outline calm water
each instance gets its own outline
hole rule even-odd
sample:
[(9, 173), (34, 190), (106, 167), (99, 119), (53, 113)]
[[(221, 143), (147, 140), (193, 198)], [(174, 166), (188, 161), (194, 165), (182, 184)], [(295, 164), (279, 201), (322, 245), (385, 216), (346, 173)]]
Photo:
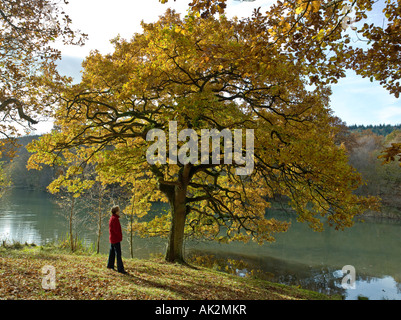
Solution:
[[(191, 241), (186, 244), (186, 251), (188, 256), (194, 253), (220, 261), (242, 260), (247, 264), (236, 272), (241, 276), (252, 270), (257, 270), (270, 280), (303, 287), (326, 293), (341, 293), (347, 299), (357, 299), (359, 295), (373, 299), (394, 299), (401, 300), (401, 222), (382, 220), (359, 222), (353, 227), (344, 231), (326, 230), (320, 233), (311, 231), (307, 225), (298, 223), (288, 215), (282, 214), (277, 218), (292, 221), (292, 225), (287, 233), (278, 234), (276, 242), (260, 246), (252, 243), (245, 244), (239, 243), (222, 244)], [(0, 200), (0, 240), (14, 241), (43, 244), (65, 237), (68, 227), (67, 221), (58, 214), (59, 209), (48, 194), (41, 192), (15, 189)], [(150, 239), (135, 239), (134, 252), (136, 257), (144, 258), (164, 252), (166, 242), (161, 239), (154, 238)], [(355, 268), (356, 281), (353, 288), (344, 289), (341, 283), (344, 275), (341, 268), (349, 264)], [(88, 243), (95, 242), (95, 231), (88, 228), (81, 228), (78, 235)], [(101, 239), (101, 252), (108, 252), (107, 220), (104, 222), (105, 231)], [(123, 256), (129, 258), (128, 242), (123, 242)]]

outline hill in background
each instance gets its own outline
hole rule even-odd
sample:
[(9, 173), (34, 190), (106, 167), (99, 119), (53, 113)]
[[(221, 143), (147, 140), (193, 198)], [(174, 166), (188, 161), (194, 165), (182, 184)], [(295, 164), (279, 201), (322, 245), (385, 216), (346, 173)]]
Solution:
[(347, 126), (349, 131), (354, 132), (361, 132), (366, 130), (370, 130), (377, 135), (387, 136), (387, 135), (391, 133), (395, 130), (397, 130), (401, 129), (401, 124), (395, 125), (388, 125), (384, 124), (380, 125), (358, 125), (354, 124), (356, 125)]

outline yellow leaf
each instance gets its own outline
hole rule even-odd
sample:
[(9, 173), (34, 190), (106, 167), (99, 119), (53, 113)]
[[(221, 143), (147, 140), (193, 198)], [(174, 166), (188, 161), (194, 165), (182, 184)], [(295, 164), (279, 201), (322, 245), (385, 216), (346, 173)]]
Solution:
[(303, 8), (302, 7), (298, 7), (295, 11), (296, 14), (300, 14), (303, 10)]

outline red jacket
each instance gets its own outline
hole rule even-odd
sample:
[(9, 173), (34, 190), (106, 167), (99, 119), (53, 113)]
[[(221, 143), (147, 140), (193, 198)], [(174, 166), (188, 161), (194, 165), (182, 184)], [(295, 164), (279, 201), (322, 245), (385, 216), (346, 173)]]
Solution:
[(114, 244), (122, 241), (122, 234), (121, 227), (119, 219), (119, 216), (112, 214), (112, 215), (109, 221), (109, 240), (111, 244)]

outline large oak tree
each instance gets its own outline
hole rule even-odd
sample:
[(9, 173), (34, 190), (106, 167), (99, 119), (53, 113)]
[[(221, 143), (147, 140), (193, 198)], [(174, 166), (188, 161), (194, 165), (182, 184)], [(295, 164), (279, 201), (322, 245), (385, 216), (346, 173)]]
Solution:
[[(30, 149), (34, 153), (29, 162), (30, 167), (40, 169), (42, 164), (68, 165), (81, 158), (81, 165), (73, 165), (63, 175), (61, 180), (76, 179), (88, 163), (95, 164), (100, 176), (107, 180), (134, 185), (153, 199), (160, 198), (168, 201), (171, 211), (150, 219), (140, 220), (146, 212), (139, 212), (135, 228), (142, 234), (168, 234), (166, 261), (183, 261), (183, 242), (186, 234), (223, 241), (238, 240), (263, 242), (274, 240), (274, 233), (287, 230), (289, 224), (272, 218), (266, 210), (275, 194), (284, 196), (297, 213), (298, 220), (307, 223), (316, 230), (322, 230), (324, 218), (337, 229), (352, 226), (354, 216), (376, 206), (376, 199), (356, 196), (353, 192), (362, 182), (357, 172), (348, 165), (346, 151), (335, 143), (339, 128), (330, 108), (330, 89), (327, 85), (342, 75), (347, 55), (340, 50), (342, 29), (336, 29), (339, 13), (333, 13), (333, 21), (310, 20), (307, 28), (312, 30), (325, 23), (324, 37), (319, 30), (312, 36), (302, 27), (282, 21), (284, 16), (292, 22), (292, 9), (302, 14), (297, 8), (288, 7), (288, 2), (278, 2), (265, 17), (256, 11), (252, 18), (241, 20), (191, 11), (183, 18), (169, 10), (155, 23), (142, 24), (143, 32), (134, 35), (131, 40), (114, 39), (115, 52), (104, 56), (94, 50), (85, 61), (81, 84), (64, 88), (59, 97), (59, 105), (54, 115), (58, 129), (31, 144)], [(168, 135), (172, 120), (176, 122), (178, 131), (189, 128), (195, 130), (200, 139), (202, 129), (231, 130), (242, 129), (244, 142), (242, 148), (246, 152), (245, 129), (252, 129), (254, 133), (253, 170), (247, 175), (237, 175), (237, 169), (243, 166), (237, 162), (226, 163), (222, 152), (213, 160), (212, 147), (207, 155), (209, 162), (172, 163), (170, 153), (174, 147), (174, 138)], [(146, 138), (152, 128), (166, 131), (168, 163), (149, 163), (145, 154), (151, 144)], [(323, 51), (321, 44), (331, 25), (331, 40)], [(186, 140), (178, 140), (178, 144), (184, 151)], [(327, 3), (332, 6), (322, 10), (335, 10), (336, 4)], [(329, 57), (333, 52), (338, 65)], [(307, 5), (303, 10), (309, 13)]]

